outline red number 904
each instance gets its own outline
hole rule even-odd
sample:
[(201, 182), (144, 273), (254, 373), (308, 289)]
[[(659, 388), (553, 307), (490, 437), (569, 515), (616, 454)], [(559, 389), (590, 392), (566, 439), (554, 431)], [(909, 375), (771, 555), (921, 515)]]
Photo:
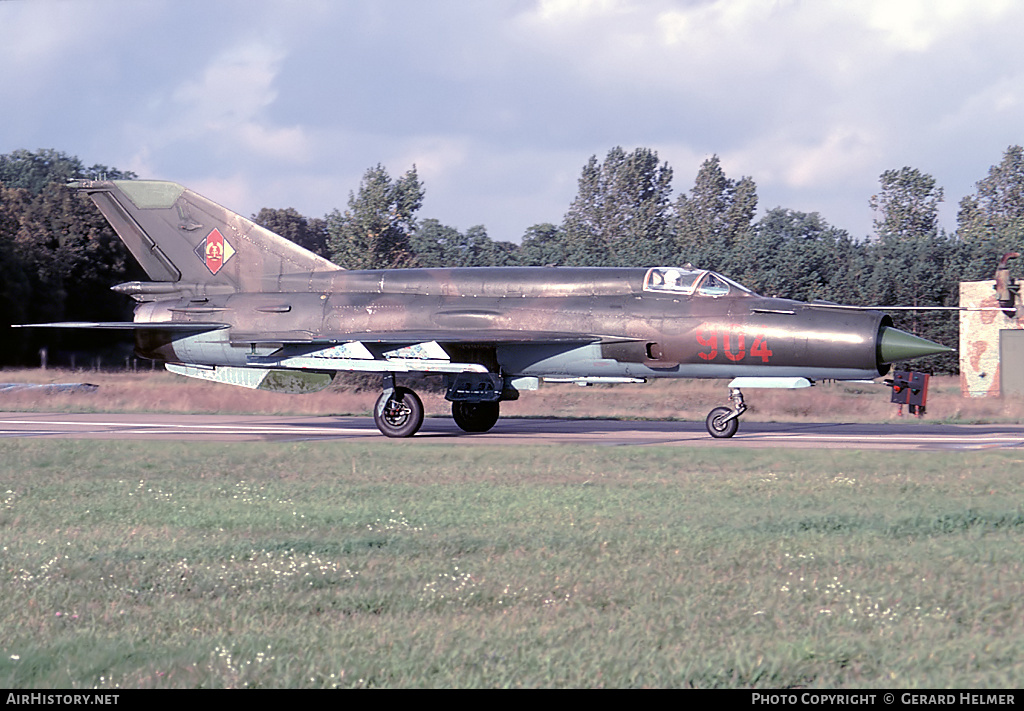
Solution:
[[(698, 353), (699, 357), (707, 362), (717, 359), (720, 348), (727, 360), (734, 362), (742, 361), (747, 357), (746, 344), (746, 332), (740, 324), (731, 324), (720, 330), (715, 324), (703, 323), (696, 330), (696, 340), (703, 350)], [(749, 352), (750, 358), (760, 358), (763, 363), (769, 362), (773, 353), (769, 348), (766, 336), (759, 333), (754, 339)]]

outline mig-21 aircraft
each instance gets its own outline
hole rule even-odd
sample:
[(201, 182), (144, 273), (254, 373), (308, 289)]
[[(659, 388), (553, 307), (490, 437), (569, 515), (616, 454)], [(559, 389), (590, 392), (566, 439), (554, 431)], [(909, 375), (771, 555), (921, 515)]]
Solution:
[(150, 278), (111, 287), (137, 300), (133, 322), (35, 324), (54, 327), (126, 329), (134, 332), (137, 353), (181, 375), (252, 388), (298, 392), (323, 389), (337, 372), (381, 372), (384, 387), (373, 412), (377, 428), (390, 438), (415, 435), (423, 422), (423, 405), (414, 391), (397, 383), (400, 374), (423, 373), (443, 376), (455, 423), (466, 432), (487, 432), (498, 421), (500, 404), (546, 382), (619, 383), (665, 378), (729, 378), (731, 406), (714, 408), (705, 419), (710, 435), (721, 438), (734, 436), (746, 407), (741, 388), (806, 387), (819, 380), (867, 380), (886, 374), (891, 363), (952, 350), (892, 327), (892, 319), (881, 311), (763, 297), (720, 274), (691, 266), (640, 268), (511, 267), (347, 271), (174, 182), (76, 181), (69, 186), (90, 196)]

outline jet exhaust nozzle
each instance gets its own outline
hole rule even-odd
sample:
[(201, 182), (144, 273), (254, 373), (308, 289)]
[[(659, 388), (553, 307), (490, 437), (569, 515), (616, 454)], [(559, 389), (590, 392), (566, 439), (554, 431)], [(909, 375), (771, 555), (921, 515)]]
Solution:
[(880, 363), (887, 364), (932, 355), (951, 352), (955, 349), (942, 345), (889, 326), (885, 326), (881, 329), (878, 350), (878, 358)]

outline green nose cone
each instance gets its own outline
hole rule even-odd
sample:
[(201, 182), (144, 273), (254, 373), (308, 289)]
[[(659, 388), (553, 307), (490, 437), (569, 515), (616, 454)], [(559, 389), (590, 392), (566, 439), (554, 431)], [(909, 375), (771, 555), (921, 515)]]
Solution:
[(891, 327), (882, 327), (878, 347), (879, 359), (880, 363), (890, 363), (953, 351), (954, 349), (944, 346)]

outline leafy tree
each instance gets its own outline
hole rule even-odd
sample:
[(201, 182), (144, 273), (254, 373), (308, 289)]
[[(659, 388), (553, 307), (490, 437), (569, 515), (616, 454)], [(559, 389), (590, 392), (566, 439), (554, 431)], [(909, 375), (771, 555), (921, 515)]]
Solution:
[(979, 280), (991, 278), (998, 259), (1006, 252), (1019, 251), (1024, 244), (1024, 148), (1015, 145), (1007, 148), (1000, 164), (990, 167), (988, 176), (976, 183), (976, 194), (963, 197), (959, 205), (957, 234), (962, 243), (961, 269), (963, 279)]
[(96, 164), (86, 169), (79, 158), (51, 149), (43, 149), (33, 152), (22, 149), (5, 155), (0, 155), (0, 183), (9, 188), (24, 188), (32, 194), (39, 194), (48, 185), (52, 183), (63, 184), (75, 178), (94, 179), (133, 179), (137, 177), (134, 173)]
[[(880, 192), (869, 199), (869, 204), (876, 213), (874, 222), (877, 238), (866, 245), (866, 258), (872, 269), (864, 284), (865, 300), (872, 304), (911, 306), (955, 305), (958, 298), (958, 246), (955, 239), (939, 230), (938, 209), (944, 194), (932, 176), (910, 167), (882, 172), (880, 179)], [(957, 341), (957, 320), (947, 313), (920, 311), (891, 313), (897, 327), (928, 339), (949, 344)], [(904, 368), (955, 373), (957, 356), (942, 355), (901, 364)]]
[(519, 253), (520, 246), (515, 243), (507, 241), (492, 241), (490, 249), (489, 265), (498, 266), (520, 266), (521, 264)]
[(57, 183), (49, 183), (37, 196), (26, 196), (18, 203), (19, 221), (18, 243), (22, 258), (32, 274), (35, 293), (42, 297), (32, 306), (38, 316), (47, 319), (93, 320), (104, 315), (119, 321), (130, 313), (130, 302), (110, 291), (110, 286), (126, 280), (128, 251), (101, 214), (87, 197), (73, 193)]
[[(955, 238), (942, 232), (915, 238), (902, 238), (888, 235), (868, 244), (867, 258), (873, 268), (865, 285), (866, 301), (872, 305), (933, 306), (956, 306), (959, 298), (958, 250)], [(955, 346), (958, 340), (958, 318), (948, 312), (920, 311), (890, 312), (896, 327), (937, 342)], [(939, 372), (957, 372), (957, 358), (956, 354), (946, 354), (901, 364), (901, 368)]]
[(453, 253), (462, 239), (462, 235), (455, 228), (445, 225), (433, 218), (429, 218), (422, 221), (411, 238), (410, 243), (411, 250), (415, 257), (414, 261), (416, 266), (428, 268), (452, 266)]
[(934, 178), (913, 168), (905, 167), (898, 170), (887, 170), (880, 175), (881, 191), (870, 198), (869, 205), (877, 214), (873, 222), (876, 234), (881, 237), (914, 238), (927, 237), (938, 233), (938, 206), (943, 200), (943, 189), (937, 186)]
[(743, 177), (738, 180), (729, 179), (722, 169), (719, 157), (715, 155), (703, 162), (698, 172), (690, 195), (681, 194), (675, 204), (674, 238), (678, 261), (690, 262), (703, 267), (727, 270), (731, 267), (731, 255), (734, 249), (750, 231), (757, 208), (756, 183), (749, 177)]
[(881, 191), (868, 200), (876, 215), (874, 222), (877, 238), (870, 246), (869, 251), (873, 272), (867, 282), (867, 292), (875, 303), (920, 306), (937, 303), (938, 293), (946, 289), (946, 262), (955, 252), (955, 244), (945, 236), (938, 233), (938, 207), (943, 198), (943, 191), (932, 176), (908, 167), (883, 172), (880, 177)]
[(988, 176), (976, 183), (977, 194), (964, 199), (977, 211), (973, 215), (983, 216), (993, 223), (1000, 222), (1006, 223), (1024, 220), (1024, 148), (1018, 145), (1007, 147), (1000, 164), (990, 167)]
[(480, 225), (469, 228), (465, 234), (434, 219), (427, 219), (422, 222), (410, 241), (411, 249), (415, 256), (415, 265), (423, 267), (458, 267), (503, 266), (517, 263), (516, 254), (517, 246), (508, 242), (495, 243), (489, 237), (484, 226)]
[[(89, 198), (67, 190), (63, 184), (73, 178), (133, 178), (135, 174), (99, 165), (85, 168), (79, 159), (54, 150), (18, 151), (0, 157), (0, 295), (0, 323), (64, 320), (130, 320), (131, 302), (109, 291), (112, 285), (127, 280), (132, 268), (126, 249)], [(11, 337), (3, 358), (16, 362), (28, 356), (42, 343), (60, 343), (65, 334), (20, 331)], [(75, 348), (112, 341), (109, 337), (94, 332), (74, 335)]]
[(495, 250), (494, 244), (483, 225), (477, 225), (468, 228), (462, 239), (461, 243), (457, 245), (453, 255), (454, 261), (452, 266), (465, 266), (470, 267), (494, 265)]
[(848, 303), (857, 302), (864, 272), (863, 253), (847, 232), (830, 225), (817, 213), (804, 213), (779, 207), (770, 211), (755, 224), (744, 241), (742, 258), (737, 258), (732, 274), (744, 284), (762, 294), (808, 301), (819, 299)]
[(263, 208), (251, 218), (256, 223), (320, 256), (327, 258), (328, 254), (327, 242), (328, 237), (327, 222), (320, 218), (307, 218), (293, 208), (281, 209)]
[(669, 214), (672, 172), (667, 163), (659, 164), (656, 151), (640, 147), (628, 155), (620, 146), (610, 150), (602, 164), (593, 155), (583, 168), (579, 183), (579, 191), (563, 221), (568, 263), (589, 266), (646, 266), (664, 262), (671, 253)]
[(528, 227), (518, 251), (520, 263), (526, 266), (556, 266), (568, 264), (568, 248), (565, 235), (558, 226), (550, 223), (543, 223)]
[(410, 237), (416, 229), (416, 213), (421, 206), (424, 192), (414, 167), (399, 178), (393, 180), (382, 165), (378, 164), (364, 173), (358, 193), (350, 193), (348, 209), (343, 215), (337, 209), (327, 216), (328, 244), (331, 254), (331, 260), (343, 267), (355, 269), (376, 269), (408, 266), (413, 258), (410, 247)]
[(0, 326), (7, 326), (13, 323), (24, 322), (31, 297), (31, 286), (26, 265), (21, 257), (17, 242), (20, 226), (16, 210), (12, 208), (14, 201), (9, 194), (15, 191), (0, 186)]

